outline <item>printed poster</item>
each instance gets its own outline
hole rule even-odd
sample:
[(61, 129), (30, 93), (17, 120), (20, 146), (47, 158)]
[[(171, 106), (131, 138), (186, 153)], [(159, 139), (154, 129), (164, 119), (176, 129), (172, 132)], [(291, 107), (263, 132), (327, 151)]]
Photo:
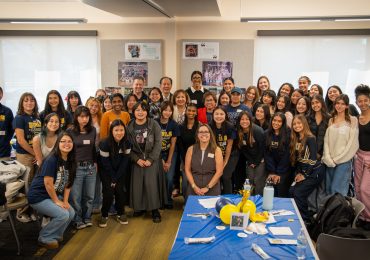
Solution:
[(128, 60), (161, 60), (161, 44), (159, 43), (125, 43), (125, 59)]
[(203, 75), (203, 80), (202, 84), (205, 86), (222, 86), (223, 84), (223, 80), (228, 77), (232, 77), (233, 62), (215, 61), (203, 61), (202, 65)]
[(144, 79), (144, 86), (148, 86), (148, 63), (146, 62), (118, 62), (118, 85), (120, 86), (127, 87), (131, 87), (133, 82), (133, 78), (136, 76), (142, 76)]
[(218, 60), (219, 56), (219, 43), (217, 42), (183, 42), (183, 59), (201, 59), (214, 60)]

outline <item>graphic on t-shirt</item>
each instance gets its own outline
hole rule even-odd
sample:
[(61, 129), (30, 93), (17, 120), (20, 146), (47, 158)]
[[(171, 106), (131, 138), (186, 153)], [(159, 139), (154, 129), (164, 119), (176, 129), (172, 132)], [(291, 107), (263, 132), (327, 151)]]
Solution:
[(57, 176), (54, 185), (55, 192), (59, 194), (63, 194), (66, 185), (67, 185), (69, 174), (68, 170), (65, 169), (64, 166), (60, 166), (57, 172)]
[(33, 143), (33, 137), (41, 132), (41, 121), (37, 119), (34, 121), (28, 122), (28, 131), (24, 133), (28, 133), (26, 135), (26, 140), (28, 140), (28, 143), (31, 147)]
[(171, 139), (173, 135), (172, 131), (168, 131), (168, 133), (166, 130), (162, 130), (162, 151), (168, 151), (170, 149)]
[(227, 143), (227, 135), (217, 134), (216, 139), (217, 144), (220, 148), (223, 154), (224, 157), (226, 149)]
[(5, 121), (6, 118), (5, 115), (0, 115), (0, 121)]
[(136, 142), (139, 144), (144, 144), (147, 136), (147, 130), (146, 128), (144, 129), (137, 129), (135, 130), (135, 134)]

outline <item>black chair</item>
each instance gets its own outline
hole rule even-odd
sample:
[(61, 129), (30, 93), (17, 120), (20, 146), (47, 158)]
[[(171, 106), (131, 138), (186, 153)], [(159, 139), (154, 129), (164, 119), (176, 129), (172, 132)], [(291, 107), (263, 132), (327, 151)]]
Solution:
[(363, 259), (370, 259), (370, 239), (359, 239), (345, 238), (329, 235), (323, 233), (319, 235), (316, 245), (316, 249), (320, 260), (334, 260)]
[(25, 207), (28, 203), (27, 199), (24, 195), (22, 196), (17, 197), (15, 200), (10, 203), (6, 203), (5, 193), (5, 188), (1, 196), (2, 200), (6, 204), (1, 203), (0, 208), (0, 212), (7, 212), (7, 217), (9, 220), (10, 225), (17, 244), (17, 255), (20, 255), (22, 250), (21, 244), (18, 237), (15, 226), (15, 222), (13, 218), (12, 213), (13, 211), (17, 211), (17, 209)]

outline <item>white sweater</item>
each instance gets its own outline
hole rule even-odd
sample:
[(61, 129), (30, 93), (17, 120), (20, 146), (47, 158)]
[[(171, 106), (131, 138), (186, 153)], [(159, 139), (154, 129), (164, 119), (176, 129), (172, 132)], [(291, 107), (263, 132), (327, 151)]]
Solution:
[(334, 167), (339, 164), (347, 162), (353, 158), (359, 148), (359, 144), (358, 137), (359, 136), (358, 121), (356, 117), (351, 116), (351, 125), (347, 122), (342, 122), (338, 124), (330, 124), (329, 122), (329, 127), (327, 128), (324, 140), (324, 148), (322, 160), (328, 167)]

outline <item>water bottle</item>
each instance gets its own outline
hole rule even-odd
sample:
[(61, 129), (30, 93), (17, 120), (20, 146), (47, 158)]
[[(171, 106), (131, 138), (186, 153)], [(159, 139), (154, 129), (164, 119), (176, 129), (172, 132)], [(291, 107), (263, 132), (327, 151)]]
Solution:
[(307, 241), (303, 228), (301, 228), (300, 232), (297, 238), (297, 248), (296, 253), (297, 259), (303, 260), (301, 259), (306, 259), (306, 253)]
[(247, 194), (247, 199), (250, 195), (251, 191), (251, 185), (249, 179), (247, 178), (244, 183), (243, 186), (244, 193)]
[(273, 203), (274, 193), (274, 189), (273, 185), (271, 181), (267, 181), (263, 191), (263, 206), (262, 204), (263, 209), (268, 211), (273, 209)]

